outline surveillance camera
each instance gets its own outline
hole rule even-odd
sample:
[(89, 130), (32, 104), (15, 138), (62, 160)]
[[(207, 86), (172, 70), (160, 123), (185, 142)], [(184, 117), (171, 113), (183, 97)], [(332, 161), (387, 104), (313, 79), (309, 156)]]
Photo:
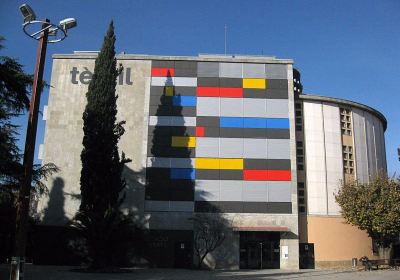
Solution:
[(23, 17), (24, 17), (24, 22), (32, 21), (36, 20), (36, 16), (34, 12), (30, 6), (26, 4), (24, 4), (19, 7), (19, 8)]
[(75, 18), (68, 18), (66, 19), (65, 19), (59, 22), (59, 24), (65, 31), (74, 27), (77, 26), (77, 23)]

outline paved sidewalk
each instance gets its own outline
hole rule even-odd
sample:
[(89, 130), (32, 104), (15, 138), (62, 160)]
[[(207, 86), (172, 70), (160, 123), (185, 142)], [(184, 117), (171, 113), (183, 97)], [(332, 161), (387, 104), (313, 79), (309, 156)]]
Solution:
[[(231, 271), (225, 270), (203, 271), (179, 269), (135, 269), (131, 272), (123, 273), (110, 273), (106, 274), (92, 273), (83, 273), (71, 271), (72, 267), (46, 266), (38, 266), (26, 265), (25, 280), (129, 280), (205, 280), (261, 280), (266, 279), (270, 280), (287, 279), (333, 280), (370, 280), (375, 279), (396, 280), (400, 280), (400, 271), (393, 270), (359, 271), (312, 270), (287, 271), (283, 270), (241, 270)], [(0, 280), (9, 280), (9, 265), (0, 265)]]

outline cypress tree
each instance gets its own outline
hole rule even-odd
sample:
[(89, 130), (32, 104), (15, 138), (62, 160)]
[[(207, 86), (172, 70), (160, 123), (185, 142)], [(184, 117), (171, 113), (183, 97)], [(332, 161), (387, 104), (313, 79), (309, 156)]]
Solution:
[(100, 52), (96, 60), (93, 76), (86, 94), (87, 103), (83, 116), (84, 126), (83, 149), (81, 155), (82, 166), (80, 183), (81, 195), (81, 205), (74, 224), (83, 234), (87, 242), (89, 258), (91, 259), (91, 267), (95, 269), (113, 265), (113, 248), (115, 248), (115, 238), (124, 216), (120, 210), (120, 206), (124, 198), (123, 191), (125, 187), (125, 180), (121, 177), (124, 165), (128, 161), (123, 154), (120, 159), (118, 148), (118, 141), (124, 132), (123, 121), (117, 122), (116, 118), (117, 110), (116, 79), (120, 72), (117, 68), (115, 56), (115, 38), (113, 22), (111, 21)]

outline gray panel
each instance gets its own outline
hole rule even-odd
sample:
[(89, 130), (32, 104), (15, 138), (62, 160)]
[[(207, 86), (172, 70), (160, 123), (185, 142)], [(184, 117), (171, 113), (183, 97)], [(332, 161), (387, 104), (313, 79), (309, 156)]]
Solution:
[(292, 214), (292, 207), (291, 203), (285, 202), (248, 202), (226, 201), (221, 202), (213, 201), (195, 201), (195, 212), (211, 212), (234, 213), (269, 213)]
[(267, 182), (268, 194), (268, 201), (271, 202), (291, 202), (291, 182)]
[(149, 104), (150, 106), (167, 105), (172, 106), (172, 97), (165, 96), (161, 96), (153, 95), (151, 96), (150, 97)]
[(174, 95), (179, 96), (196, 96), (196, 87), (189, 87), (181, 86), (179, 87), (174, 87)]
[(289, 114), (288, 109), (288, 100), (286, 99), (267, 99), (266, 106), (266, 117), (271, 118), (288, 118)]
[(220, 116), (220, 105), (219, 98), (202, 97), (198, 97), (200, 98), (197, 98), (197, 115), (200, 116)]
[(267, 143), (266, 139), (254, 139), (244, 138), (244, 143), (243, 158), (267, 158)]
[(375, 145), (374, 141), (373, 122), (373, 118), (370, 114), (365, 112), (364, 116), (365, 118), (365, 126), (367, 145), (368, 165), (368, 173), (371, 177), (375, 175), (377, 171), (375, 157)]
[(266, 202), (268, 201), (267, 184), (265, 181), (243, 181), (243, 192), (242, 190), (243, 201), (249, 201)]
[(243, 129), (243, 137), (246, 138), (268, 138), (267, 135), (267, 133), (268, 129), (263, 129), (249, 128), (245, 128), (247, 129)]
[(243, 212), (243, 202), (242, 202), (222, 201), (220, 202), (218, 202), (218, 207), (220, 212), (225, 213), (239, 213)]
[(220, 137), (229, 138), (243, 138), (244, 132), (243, 134), (244, 129), (240, 128), (221, 128), (219, 129)]
[(198, 116), (197, 119), (197, 126), (212, 127), (219, 127), (220, 124), (219, 117), (214, 117)]
[(267, 169), (272, 170), (290, 170), (291, 168), (291, 163), (290, 159), (268, 159), (267, 162)]
[(221, 77), (238, 78), (242, 78), (242, 63), (220, 63), (219, 76)]
[(220, 128), (216, 127), (204, 127), (204, 137), (220, 137)]
[(286, 91), (287, 93), (288, 87), (288, 80), (286, 79), (268, 79), (267, 82), (267, 89), (282, 89)]
[(152, 63), (152, 68), (174, 68), (175, 66), (175, 61), (159, 60), (153, 60)]
[(220, 181), (220, 201), (242, 201), (242, 190), (243, 182), (241, 181)]
[(171, 128), (168, 126), (149, 126), (148, 133), (149, 136), (155, 135), (154, 134), (156, 131), (157, 135), (171, 135)]
[(243, 82), (242, 78), (220, 78), (219, 81), (219, 85), (220, 87), (233, 88), (242, 88), (243, 84)]
[(198, 78), (197, 82), (197, 86), (200, 87), (219, 87), (219, 78), (215, 77), (200, 77), (202, 78)]
[(272, 159), (290, 159), (290, 149), (289, 140), (283, 139), (268, 139), (267, 142), (268, 142), (267, 147), (268, 145), (267, 154), (267, 158)]
[(220, 138), (220, 141), (219, 146), (220, 152), (219, 157), (222, 158), (242, 158), (243, 156), (243, 137), (242, 139), (238, 138)]
[(197, 76), (200, 77), (219, 77), (219, 63), (215, 62), (198, 62), (198, 72)]
[(157, 96), (160, 98), (160, 96), (162, 96), (164, 94), (165, 88), (164, 86), (151, 86), (150, 91), (150, 96), (154, 97)]
[(244, 90), (243, 95), (246, 98), (253, 98), (266, 99), (267, 97), (267, 93), (265, 89), (242, 89)]
[(285, 64), (266, 64), (265, 73), (266, 71), (266, 78), (271, 79), (287, 79), (287, 65)]
[(220, 179), (223, 180), (243, 180), (243, 171), (241, 170), (220, 170)]
[(220, 116), (229, 117), (239, 117), (243, 116), (243, 98), (220, 98)]
[(195, 127), (191, 127), (175, 126), (171, 126), (170, 128), (171, 132), (171, 136), (195, 136), (195, 132), (196, 128)]
[(244, 116), (247, 117), (257, 117), (264, 118), (266, 115), (266, 99), (244, 98), (243, 105)]
[(171, 115), (176, 116), (194, 117), (196, 117), (197, 113), (196, 107), (191, 107), (193, 106), (187, 107), (174, 106), (172, 109), (172, 111)]
[(219, 139), (217, 138), (203, 137), (198, 137), (196, 140), (196, 151), (197, 157), (219, 157)]
[(168, 106), (159, 106), (155, 105), (157, 106), (149, 106), (149, 115), (152, 116), (169, 116), (173, 115), (172, 111), (172, 107)]
[(244, 63), (243, 66), (243, 77), (246, 78), (264, 78), (265, 76), (265, 64), (256, 64)]
[(244, 159), (244, 168), (245, 170), (249, 170), (254, 169), (252, 170), (263, 169), (267, 169), (267, 160), (263, 159)]
[(270, 99), (287, 99), (288, 97), (288, 90), (280, 89), (268, 89), (267, 87), (266, 94), (267, 98)]
[(185, 212), (193, 212), (194, 210), (194, 202), (186, 201), (170, 201), (170, 210), (168, 211)]
[(220, 170), (202, 169), (196, 169), (196, 180), (219, 180), (220, 178)]
[(175, 76), (180, 77), (196, 77), (197, 75), (197, 62), (189, 61), (176, 61), (175, 64)]
[(271, 129), (266, 129), (266, 138), (271, 139), (290, 139), (290, 130), (288, 129), (273, 129), (269, 128)]
[(160, 201), (146, 200), (145, 203), (145, 211), (153, 212), (162, 211), (169, 211), (169, 201)]

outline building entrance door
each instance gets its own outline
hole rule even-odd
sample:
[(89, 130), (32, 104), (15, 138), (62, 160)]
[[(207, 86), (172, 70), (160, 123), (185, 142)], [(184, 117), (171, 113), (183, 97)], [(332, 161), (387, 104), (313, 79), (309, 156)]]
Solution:
[(279, 244), (280, 238), (279, 233), (257, 232), (240, 232), (240, 268), (255, 269), (265, 269), (280, 268), (280, 253)]

